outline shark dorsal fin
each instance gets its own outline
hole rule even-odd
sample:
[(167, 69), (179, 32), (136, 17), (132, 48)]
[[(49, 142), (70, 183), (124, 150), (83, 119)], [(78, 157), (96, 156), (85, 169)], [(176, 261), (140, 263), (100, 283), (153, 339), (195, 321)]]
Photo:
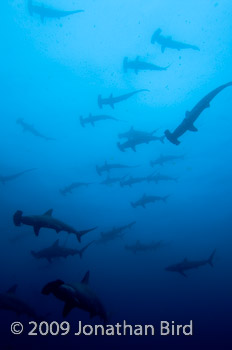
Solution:
[(53, 210), (54, 209), (50, 209), (42, 215), (46, 216), (52, 216)]
[(59, 246), (59, 239), (57, 239), (53, 244), (52, 246), (55, 247)]
[(14, 285), (10, 287), (7, 291), (8, 294), (15, 294), (16, 290), (18, 285), (16, 284), (14, 284)]
[(88, 270), (81, 282), (83, 284), (84, 284), (88, 285), (89, 281), (89, 272)]

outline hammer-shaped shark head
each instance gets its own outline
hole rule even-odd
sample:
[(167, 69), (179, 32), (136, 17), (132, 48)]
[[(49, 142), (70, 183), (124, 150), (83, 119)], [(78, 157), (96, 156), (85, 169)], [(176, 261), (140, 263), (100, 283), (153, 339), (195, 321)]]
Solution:
[(51, 282), (45, 285), (42, 290), (41, 293), (45, 295), (49, 295), (50, 293), (54, 293), (60, 286), (64, 284), (64, 282), (63, 281), (58, 279), (58, 280)]

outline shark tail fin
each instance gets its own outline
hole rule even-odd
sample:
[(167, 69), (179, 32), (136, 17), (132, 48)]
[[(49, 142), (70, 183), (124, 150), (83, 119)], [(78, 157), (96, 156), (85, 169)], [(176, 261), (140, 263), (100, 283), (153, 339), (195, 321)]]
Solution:
[(89, 243), (80, 250), (79, 251), (79, 255), (81, 259), (83, 255), (83, 254), (88, 247), (93, 243), (96, 241), (92, 241)]
[(82, 116), (80, 116), (80, 123), (82, 127), (86, 127), (85, 126), (84, 120)]
[(19, 226), (21, 225), (21, 221), (23, 212), (19, 210), (17, 211), (16, 212), (13, 217), (13, 221), (15, 225), (15, 226)]
[(154, 33), (152, 36), (151, 41), (152, 45), (153, 44), (157, 41), (157, 39), (160, 35), (162, 31), (159, 27)]
[(127, 73), (128, 65), (128, 57), (125, 57), (123, 61), (123, 67), (124, 73)]
[(216, 250), (217, 249), (215, 249), (210, 256), (208, 260), (208, 264), (212, 267), (213, 267), (213, 260)]
[(98, 95), (98, 105), (101, 110), (102, 108), (102, 99), (101, 95)]
[(90, 232), (96, 229), (98, 227), (94, 227), (86, 230), (78, 231), (75, 232), (77, 238), (80, 243), (81, 241), (81, 237), (89, 232)]

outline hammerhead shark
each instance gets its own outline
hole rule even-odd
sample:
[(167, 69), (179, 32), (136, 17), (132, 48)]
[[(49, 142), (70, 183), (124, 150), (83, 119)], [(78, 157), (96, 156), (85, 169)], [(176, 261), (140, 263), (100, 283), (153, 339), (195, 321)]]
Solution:
[(158, 131), (157, 130), (157, 129), (151, 132), (142, 131), (138, 130), (135, 130), (133, 126), (132, 126), (129, 131), (122, 133), (118, 134), (118, 136), (120, 139), (125, 138), (129, 140), (129, 139), (133, 139), (141, 137), (151, 136)]
[(56, 280), (49, 283), (44, 286), (42, 290), (42, 294), (47, 295), (52, 294), (58, 299), (65, 303), (63, 311), (63, 317), (67, 316), (73, 308), (78, 308), (90, 313), (90, 318), (98, 316), (106, 323), (108, 319), (107, 314), (103, 305), (99, 299), (93, 291), (89, 286), (89, 270), (85, 275), (81, 282), (74, 284), (67, 284), (61, 280)]
[(128, 229), (131, 229), (132, 227), (136, 222), (134, 221), (130, 223), (129, 224), (118, 227), (115, 228), (115, 227), (111, 230), (107, 232), (103, 233), (102, 231), (101, 236), (98, 240), (94, 241), (98, 244), (104, 244), (117, 238), (121, 238), (125, 235), (122, 232)]
[(183, 155), (178, 156), (172, 155), (162, 155), (161, 153), (160, 157), (159, 157), (155, 160), (150, 162), (151, 167), (155, 166), (156, 165), (161, 165), (161, 166), (165, 163), (181, 159), (183, 160), (186, 157)]
[(177, 272), (181, 274), (182, 276), (187, 277), (187, 276), (184, 272), (187, 270), (194, 269), (198, 269), (196, 268), (209, 264), (212, 268), (213, 266), (213, 260), (216, 250), (214, 250), (208, 259), (204, 260), (196, 261), (189, 261), (189, 260), (185, 258), (182, 262), (170, 266), (165, 269), (167, 271), (173, 272)]
[(41, 250), (37, 252), (36, 252), (32, 250), (31, 253), (36, 259), (40, 259), (43, 258), (47, 259), (49, 263), (51, 263), (53, 259), (63, 258), (67, 258), (68, 256), (72, 256), (79, 255), (81, 259), (83, 255), (83, 254), (86, 250), (94, 241), (91, 242), (78, 251), (78, 249), (68, 248), (64, 246), (59, 245), (59, 239), (57, 239), (52, 245), (47, 248)]
[(108, 173), (113, 169), (122, 169), (135, 168), (138, 166), (131, 166), (120, 164), (115, 163), (109, 164), (106, 160), (103, 166), (96, 166), (96, 170), (99, 176), (101, 176), (103, 172), (107, 172)]
[(121, 177), (111, 177), (108, 175), (106, 179), (101, 182), (100, 184), (108, 186), (110, 186), (116, 183), (121, 183), (122, 180), (123, 182), (123, 179), (128, 175)]
[(17, 124), (21, 125), (23, 129), (23, 131), (27, 131), (34, 135), (35, 136), (43, 139), (47, 141), (52, 140), (56, 140), (53, 138), (45, 136), (36, 130), (33, 125), (27, 124), (29, 123), (24, 122), (23, 118), (20, 118), (16, 120)]
[(43, 317), (39, 316), (34, 309), (30, 306), (24, 301), (19, 298), (15, 295), (17, 287), (17, 284), (15, 284), (4, 293), (0, 293), (0, 309), (5, 310), (11, 311), (15, 312), (17, 316), (24, 314), (30, 318), (30, 320), (43, 320)]
[(64, 196), (69, 193), (70, 194), (71, 194), (73, 190), (78, 188), (81, 187), (87, 187), (91, 184), (90, 183), (75, 182), (71, 183), (71, 184), (67, 186), (62, 189), (60, 189), (60, 193)]
[(124, 72), (126, 73), (128, 69), (134, 70), (135, 74), (138, 74), (139, 71), (163, 71), (167, 70), (168, 66), (166, 67), (161, 67), (151, 63), (143, 62), (145, 61), (140, 61), (138, 56), (134, 61), (129, 61), (127, 57), (125, 57), (123, 63)]
[(134, 253), (135, 255), (138, 252), (142, 252), (155, 251), (162, 246), (162, 241), (157, 242), (145, 243), (141, 243), (139, 240), (135, 243), (137, 244), (129, 245), (125, 245), (125, 249)]
[(191, 49), (199, 51), (200, 50), (197, 46), (188, 44), (173, 40), (171, 36), (166, 37), (162, 35), (161, 34), (162, 31), (159, 27), (154, 33), (151, 39), (151, 43), (153, 44), (157, 42), (161, 47), (161, 51), (163, 54), (166, 48), (175, 49), (179, 51), (185, 49)]
[(89, 114), (89, 117), (83, 118), (84, 117), (80, 116), (80, 123), (82, 127), (85, 127), (86, 124), (92, 124), (90, 125), (95, 126), (95, 122), (101, 121), (104, 120), (109, 120), (118, 121), (120, 120), (113, 117), (106, 115), (102, 115), (92, 116), (92, 114)]
[(13, 219), (15, 226), (19, 226), (22, 224), (30, 226), (32, 226), (34, 230), (35, 235), (38, 236), (41, 228), (47, 228), (55, 230), (58, 234), (60, 231), (64, 231), (70, 234), (75, 234), (79, 242), (81, 242), (81, 237), (87, 233), (91, 231), (96, 229), (97, 227), (92, 228), (85, 230), (79, 231), (57, 219), (53, 218), (52, 215), (53, 209), (50, 209), (42, 215), (22, 216), (23, 212), (19, 210), (14, 214)]
[(136, 146), (142, 144), (148, 144), (153, 141), (159, 141), (162, 143), (164, 143), (164, 136), (159, 137), (151, 135), (152, 134), (148, 134), (146, 135), (140, 136), (133, 138), (127, 140), (126, 142), (122, 143), (118, 142), (117, 145), (120, 150), (120, 151), (125, 152), (126, 149), (131, 148), (135, 153), (136, 151)]
[(28, 10), (31, 16), (33, 16), (34, 13), (39, 15), (41, 19), (42, 22), (44, 22), (44, 19), (47, 18), (53, 18), (60, 19), (60, 18), (75, 14), (77, 13), (84, 12), (84, 10), (64, 11), (47, 7), (43, 4), (38, 5), (34, 4), (33, 5), (33, 0), (28, 0)]
[(102, 98), (100, 94), (98, 97), (98, 105), (100, 109), (101, 107), (102, 109), (103, 105), (107, 105), (111, 106), (112, 109), (114, 109), (114, 105), (117, 103), (121, 102), (128, 99), (134, 95), (141, 92), (150, 91), (146, 89), (143, 89), (139, 90), (129, 93), (117, 97), (113, 97), (112, 93), (109, 97), (110, 98)]
[(122, 187), (127, 186), (132, 187), (132, 185), (143, 182), (146, 180), (146, 177), (134, 177), (130, 176), (128, 179), (122, 180), (120, 182), (120, 186)]
[(139, 200), (135, 202), (131, 202), (131, 206), (134, 208), (138, 207), (139, 206), (143, 206), (141, 207), (145, 208), (147, 204), (152, 203), (159, 201), (167, 202), (165, 201), (168, 199), (169, 195), (163, 197), (157, 196), (151, 196), (153, 195), (147, 196), (145, 193)]
[(165, 131), (165, 135), (170, 142), (176, 145), (180, 145), (180, 141), (178, 139), (178, 138), (188, 131), (190, 131), (194, 132), (198, 131), (196, 127), (195, 128), (194, 123), (200, 115), (205, 109), (210, 107), (210, 103), (221, 91), (230, 86), (232, 86), (232, 82), (230, 82), (220, 86), (212, 91), (208, 94), (196, 104), (194, 108), (190, 111), (186, 112), (184, 120), (182, 122), (172, 133), (168, 130)]
[(33, 168), (31, 169), (30, 169), (14, 174), (6, 176), (0, 175), (0, 181), (2, 184), (6, 184), (5, 183), (16, 179), (20, 177), (26, 173), (29, 172), (36, 170), (37, 169)]
[(146, 182), (155, 182), (156, 184), (160, 182), (161, 181), (172, 181), (176, 182), (179, 180), (176, 178), (172, 177), (158, 173), (152, 173), (151, 175), (147, 176), (146, 180), (148, 181)]

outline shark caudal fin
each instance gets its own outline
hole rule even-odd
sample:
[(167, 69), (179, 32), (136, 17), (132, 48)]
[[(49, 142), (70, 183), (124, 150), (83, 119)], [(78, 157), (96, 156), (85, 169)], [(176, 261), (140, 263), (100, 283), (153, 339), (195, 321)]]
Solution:
[(128, 57), (125, 57), (123, 61), (123, 69), (124, 73), (127, 73), (128, 65)]
[(216, 250), (217, 249), (215, 249), (210, 256), (207, 262), (208, 262), (208, 263), (212, 268), (213, 266), (213, 260)]
[(180, 141), (172, 135), (174, 134), (172, 133), (168, 130), (166, 130), (165, 133), (166, 138), (172, 143), (176, 145), (179, 145), (180, 143)]
[(96, 241), (92, 241), (89, 243), (80, 250), (79, 251), (79, 255), (81, 259), (83, 255), (83, 254), (88, 247)]
[(75, 235), (76, 233), (76, 236), (79, 242), (81, 242), (81, 237), (89, 232), (93, 231), (93, 230), (97, 229), (97, 226), (92, 228), (91, 229), (79, 231), (74, 232)]
[(159, 139), (160, 142), (164, 144), (165, 134), (163, 137), (162, 135)]
[(160, 28), (156, 30), (152, 36), (151, 41), (152, 45), (153, 44), (156, 42), (162, 31)]
[(82, 127), (86, 127), (85, 126), (84, 120), (82, 116), (80, 116), (80, 123)]
[(19, 210), (17, 211), (16, 212), (13, 217), (13, 221), (15, 225), (15, 226), (19, 226), (21, 225), (21, 221), (23, 212)]
[(101, 110), (102, 108), (102, 99), (101, 95), (98, 95), (98, 105)]

